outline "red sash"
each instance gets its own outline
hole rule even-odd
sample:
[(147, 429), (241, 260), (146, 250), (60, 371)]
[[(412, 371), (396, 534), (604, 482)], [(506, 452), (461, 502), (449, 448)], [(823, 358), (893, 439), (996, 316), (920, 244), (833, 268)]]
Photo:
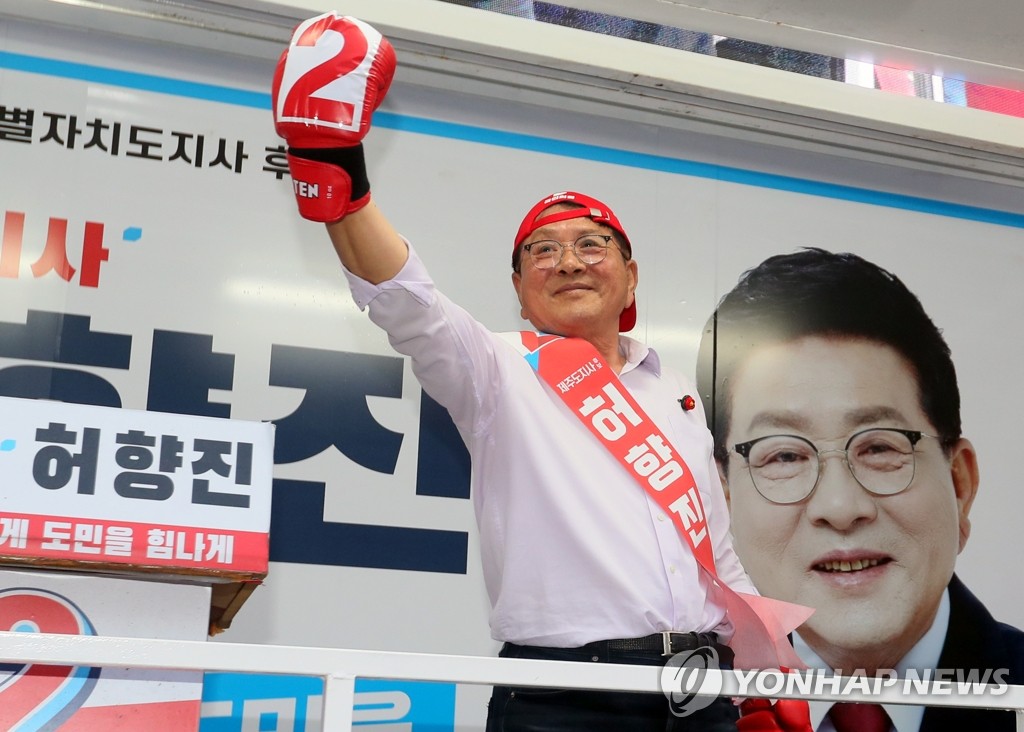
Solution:
[(692, 551), (699, 566), (721, 591), (735, 632), (730, 645), (734, 651), (736, 669), (787, 668), (806, 668), (786, 637), (812, 614), (811, 608), (733, 590), (718, 578), (712, 543), (702, 502), (693, 474), (671, 443), (647, 415), (593, 346), (586, 340), (522, 332), (521, 337), (528, 361), (540, 376), (672, 520)]

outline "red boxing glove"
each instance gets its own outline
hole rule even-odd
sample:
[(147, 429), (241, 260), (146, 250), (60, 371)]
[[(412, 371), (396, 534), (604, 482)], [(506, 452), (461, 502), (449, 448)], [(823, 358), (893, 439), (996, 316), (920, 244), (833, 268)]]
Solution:
[(330, 12), (302, 22), (294, 31), (289, 47), (283, 52), (276, 69), (272, 85), (272, 100), (276, 132), (290, 144), (287, 157), (300, 213), (304, 218), (322, 222), (334, 222), (366, 205), (370, 199), (370, 189), (366, 174), (361, 142), (369, 130), (372, 116), (386, 95), (396, 68), (394, 48), (377, 30), (357, 19)]
[(770, 700), (763, 698), (750, 698), (740, 704), (741, 717), (737, 722), (737, 729), (741, 732), (814, 732), (811, 725), (808, 702), (802, 700), (790, 699), (780, 699), (773, 704)]

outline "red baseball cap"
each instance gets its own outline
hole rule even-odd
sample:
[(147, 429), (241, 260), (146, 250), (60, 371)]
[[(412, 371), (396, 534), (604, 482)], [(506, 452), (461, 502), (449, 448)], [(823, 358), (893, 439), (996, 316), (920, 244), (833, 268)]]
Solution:
[[(616, 215), (606, 204), (592, 197), (574, 191), (563, 191), (546, 196), (531, 208), (522, 221), (516, 235), (513, 252), (517, 251), (526, 238), (536, 230), (546, 225), (569, 219), (585, 217), (608, 226), (618, 233), (623, 239), (632, 253), (632, 245)], [(624, 332), (631, 330), (636, 324), (636, 306), (635, 300), (620, 314), (619, 331)], [(577, 207), (561, 211), (538, 218), (545, 209), (563, 202)]]

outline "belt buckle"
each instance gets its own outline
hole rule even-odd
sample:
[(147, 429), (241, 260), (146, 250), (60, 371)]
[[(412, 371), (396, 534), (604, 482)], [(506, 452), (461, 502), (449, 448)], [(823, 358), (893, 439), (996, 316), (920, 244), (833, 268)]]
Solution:
[(662, 638), (663, 650), (662, 657), (668, 657), (674, 655), (672, 649), (672, 639), (671, 637), (673, 633), (670, 631), (661, 631)]

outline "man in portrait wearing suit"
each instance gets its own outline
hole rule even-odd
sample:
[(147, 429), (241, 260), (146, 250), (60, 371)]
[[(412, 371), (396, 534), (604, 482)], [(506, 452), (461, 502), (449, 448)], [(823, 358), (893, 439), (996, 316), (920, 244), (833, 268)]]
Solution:
[[(705, 329), (698, 359), (698, 388), (707, 406), (717, 460), (729, 501), (736, 551), (761, 594), (816, 608), (813, 615), (792, 637), (798, 653), (809, 666), (871, 676), (893, 669), (902, 677), (927, 670), (961, 670), (961, 677), (1007, 684), (1024, 684), (1024, 632), (997, 621), (954, 574), (955, 563), (970, 534), (969, 513), (979, 486), (978, 460), (973, 444), (961, 435), (959, 388), (948, 345), (917, 299), (895, 275), (855, 255), (810, 249), (770, 258), (746, 273), (723, 299)], [(931, 732), (937, 730), (1015, 730), (1013, 712), (896, 705), (874, 708), (879, 730)], [(851, 705), (811, 702), (811, 727), (818, 732), (844, 731), (843, 710)], [(867, 732), (867, 721), (852, 728)]]

